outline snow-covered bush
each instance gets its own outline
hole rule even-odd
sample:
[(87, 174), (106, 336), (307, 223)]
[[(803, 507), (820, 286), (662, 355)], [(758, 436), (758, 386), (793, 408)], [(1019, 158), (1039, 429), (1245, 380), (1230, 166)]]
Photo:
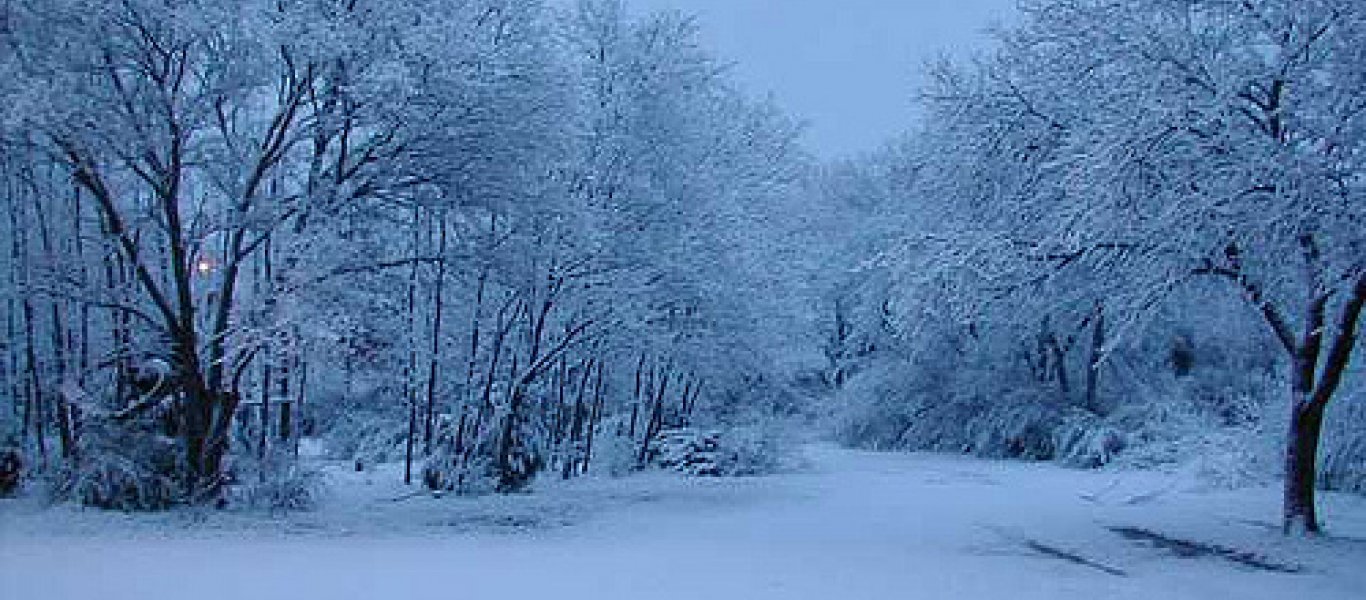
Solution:
[(1354, 395), (1346, 395), (1329, 408), (1321, 451), (1320, 486), (1328, 490), (1347, 491), (1366, 494), (1366, 394), (1358, 393)]
[(1077, 467), (1096, 468), (1119, 460), (1133, 467), (1186, 462), (1199, 455), (1213, 479), (1230, 480), (1246, 476), (1238, 472), (1252, 463), (1269, 465), (1260, 443), (1253, 449), (1242, 445), (1243, 454), (1212, 459), (1207, 453), (1221, 451), (1213, 440), (1257, 436), (1265, 421), (1276, 418), (1267, 408), (1277, 406), (1275, 393), (1284, 388), (1277, 378), (1224, 365), (1206, 366), (1196, 376), (1179, 378), (1168, 372), (1154, 372), (1140, 380), (1108, 380), (1109, 409), (1104, 415), (1064, 401), (1056, 389), (1006, 368), (988, 370), (969, 362), (948, 373), (889, 360), (864, 369), (847, 382), (836, 397), (844, 406), (837, 414), (836, 431), (839, 441), (856, 447), (969, 453), (986, 457), (1053, 460)]
[[(546, 457), (550, 455), (548, 444), (549, 437), (542, 424), (524, 414), (509, 429), (513, 436), (510, 444), (504, 445), (503, 440), (508, 413), (500, 410), (491, 422), (504, 423), (474, 440), (468, 431), (461, 441), (460, 452), (456, 451), (455, 434), (456, 422), (445, 418), (438, 419), (435, 441), (432, 452), (422, 463), (420, 469), (423, 484), (431, 490), (452, 491), (462, 494), (481, 494), (491, 492), (509, 493), (526, 491), (539, 473), (546, 467)], [(502, 461), (503, 451), (507, 451), (506, 460)]]
[(1056, 405), (1027, 392), (1019, 392), (994, 398), (972, 395), (941, 404), (927, 413), (934, 428), (952, 434), (955, 427), (962, 427), (965, 440), (961, 450), (983, 456), (1037, 460), (1051, 460), (1056, 454), (1054, 430), (1061, 424), (1061, 411)]
[(993, 457), (1049, 460), (1055, 457), (1055, 431), (1062, 421), (1062, 410), (1054, 401), (1029, 388), (988, 391), (966, 387), (958, 389), (954, 382), (959, 380), (944, 373), (925, 373), (920, 377), (906, 369), (868, 369), (856, 377), (840, 396), (848, 408), (837, 423), (837, 435), (842, 442), (851, 446), (878, 449), (920, 450), (969, 453)]
[(604, 472), (614, 477), (624, 476), (636, 470), (638, 463), (639, 444), (626, 435), (609, 434), (600, 436), (595, 442), (590, 466), (593, 471)]
[(780, 429), (774, 426), (753, 425), (733, 427), (722, 431), (720, 437), (719, 468), (721, 474), (732, 476), (753, 476), (770, 474), (783, 470), (790, 460), (792, 444), (781, 433)]
[(667, 429), (656, 436), (647, 459), (659, 467), (694, 476), (748, 476), (768, 474), (778, 471), (783, 463), (785, 446), (774, 428), (752, 426), (731, 428), (726, 430), (701, 430), (693, 428)]
[(1204, 356), (1202, 365), (1186, 377), (1157, 374), (1138, 381), (1123, 382), (1127, 397), (1105, 421), (1124, 434), (1127, 444), (1115, 462), (1129, 468), (1189, 468), (1203, 484), (1222, 489), (1264, 483), (1279, 475), (1282, 467), (1281, 445), (1286, 425), (1283, 398), (1285, 384), (1273, 374), (1223, 359), (1211, 352)]
[(258, 509), (298, 511), (315, 509), (325, 488), (323, 475), (319, 471), (292, 463), (278, 465), (266, 471), (264, 476), (247, 477), (249, 481), (241, 484), (234, 492), (232, 499), (247, 507)]
[(54, 481), (53, 491), (56, 498), (76, 501), (86, 505), (119, 510), (160, 510), (168, 508), (183, 499), (186, 484), (179, 476), (186, 472), (181, 463), (184, 459), (183, 449), (174, 439), (159, 433), (155, 417), (151, 415), (118, 421), (106, 416), (95, 416), (88, 419), (75, 454), (66, 462)]
[(168, 508), (176, 502), (183, 487), (171, 476), (170, 471), (157, 469), (138, 457), (130, 457), (120, 453), (109, 452), (96, 454), (67, 469), (61, 476), (55, 491), (58, 498), (74, 500), (85, 505), (118, 510), (160, 510)]
[(910, 380), (899, 376), (889, 361), (851, 377), (834, 399), (837, 405), (834, 415), (834, 428), (838, 441), (849, 446), (879, 450), (890, 449), (910, 449), (911, 445), (905, 443), (905, 435), (919, 419), (918, 411), (921, 407), (918, 397), (942, 392), (932, 379)]
[(1128, 445), (1127, 435), (1116, 427), (1093, 414), (1082, 410), (1070, 410), (1063, 417), (1053, 431), (1053, 444), (1056, 451), (1056, 459), (1066, 464), (1087, 468), (1101, 467), (1113, 461)]
[(719, 453), (720, 433), (715, 431), (702, 431), (686, 428), (661, 431), (654, 439), (648, 459), (659, 467), (695, 476), (717, 476), (721, 474)]
[(462, 495), (481, 495), (495, 492), (497, 484), (497, 475), (493, 462), (487, 453), (472, 453), (465, 459), (451, 452), (450, 446), (442, 445), (422, 463), (420, 471), (423, 485), (431, 490), (455, 492)]

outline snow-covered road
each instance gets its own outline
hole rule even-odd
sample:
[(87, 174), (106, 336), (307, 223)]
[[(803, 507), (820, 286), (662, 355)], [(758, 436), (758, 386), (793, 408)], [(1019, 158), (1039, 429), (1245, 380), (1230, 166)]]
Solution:
[[(475, 500), (416, 498), (393, 501), (393, 486), (337, 473), (339, 493), (319, 512), (276, 519), (209, 514), (199, 523), (186, 516), (123, 516), (61, 508), (43, 511), (0, 505), (0, 597), (7, 600), (301, 598), (769, 599), (950, 598), (1016, 599), (1187, 598), (1362, 598), (1366, 576), (1366, 500), (1331, 494), (1324, 502), (1334, 540), (1285, 540), (1269, 524), (1276, 511), (1276, 491), (1270, 487), (1227, 492), (1197, 490), (1189, 477), (1151, 473), (1078, 472), (1051, 466), (936, 456), (879, 454), (812, 447), (809, 471), (760, 479), (688, 481), (653, 476), (552, 485), (527, 498)], [(1127, 527), (1177, 540), (1129, 539), (1114, 530)], [(1248, 561), (1303, 570), (1284, 574), (1246, 565)]]

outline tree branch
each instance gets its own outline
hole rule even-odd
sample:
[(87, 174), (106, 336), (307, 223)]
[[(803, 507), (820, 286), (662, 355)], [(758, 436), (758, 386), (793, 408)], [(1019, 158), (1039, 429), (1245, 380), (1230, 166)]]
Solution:
[(1352, 294), (1344, 305), (1339, 319), (1337, 336), (1332, 344), (1318, 385), (1312, 394), (1311, 405), (1321, 408), (1327, 404), (1339, 387), (1346, 370), (1355, 346), (1360, 318), (1366, 301), (1366, 272), (1359, 275)]
[(1245, 298), (1259, 310), (1282, 346), (1293, 357), (1296, 353), (1297, 345), (1293, 329), (1277, 307), (1266, 297), (1261, 287), (1244, 275), (1239, 269), (1215, 266), (1211, 262), (1192, 271), (1197, 275), (1214, 275), (1228, 280), (1241, 288)]

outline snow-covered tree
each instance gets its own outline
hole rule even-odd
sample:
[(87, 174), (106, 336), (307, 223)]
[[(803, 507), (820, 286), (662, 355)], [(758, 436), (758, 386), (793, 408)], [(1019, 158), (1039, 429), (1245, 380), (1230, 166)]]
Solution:
[(1361, 202), (1362, 84), (1360, 48), (1366, 16), (1354, 3), (1265, 1), (1131, 2), (1119, 0), (1053, 1), (1024, 2), (1020, 26), (1004, 33), (1000, 53), (967, 69), (946, 69), (926, 95), (930, 118), (923, 134), (921, 201), (945, 209), (942, 233), (915, 236), (891, 256), (931, 258), (898, 271), (911, 277), (910, 290), (946, 284), (963, 323), (974, 325), (983, 318), (1044, 321), (1045, 339), (1065, 339), (1079, 324), (1093, 332), (1089, 377), (1106, 353), (1133, 336), (1156, 310), (1205, 278), (1220, 279), (1264, 320), (1290, 366), (1291, 423), (1285, 446), (1285, 528), (1317, 532), (1313, 498), (1316, 453), (1324, 411), (1347, 375), (1366, 291)]

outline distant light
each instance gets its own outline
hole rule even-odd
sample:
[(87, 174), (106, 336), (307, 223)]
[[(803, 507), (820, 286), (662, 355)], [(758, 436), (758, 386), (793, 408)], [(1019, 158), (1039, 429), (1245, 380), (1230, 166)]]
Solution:
[(208, 275), (213, 271), (214, 265), (208, 258), (202, 258), (197, 261), (196, 266), (197, 271), (202, 275)]

